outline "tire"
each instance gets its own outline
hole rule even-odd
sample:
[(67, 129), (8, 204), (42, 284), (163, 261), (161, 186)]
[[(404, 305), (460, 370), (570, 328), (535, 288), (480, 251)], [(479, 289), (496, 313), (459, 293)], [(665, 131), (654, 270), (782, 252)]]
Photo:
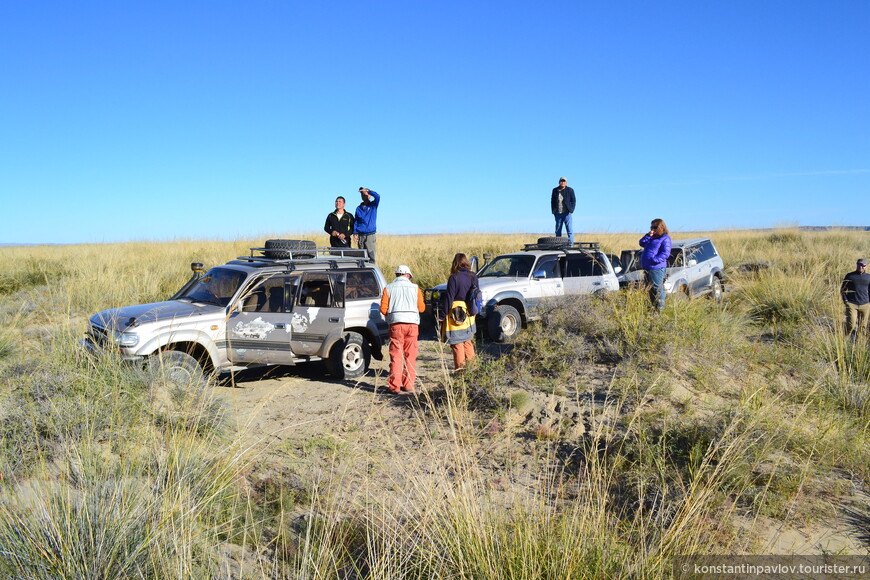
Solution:
[(540, 245), (544, 245), (557, 247), (561, 247), (568, 246), (569, 242), (567, 238), (552, 236), (547, 237), (542, 237), (538, 238), (537, 243)]
[(315, 242), (308, 240), (280, 239), (272, 239), (265, 242), (264, 257), (272, 259), (289, 259), (293, 258), (300, 259), (308, 259), (316, 257), (316, 251), (308, 252), (300, 252), (300, 250), (316, 250), (316, 246)]
[(674, 294), (675, 301), (687, 301), (691, 298), (688, 287), (682, 284)]
[(516, 337), (522, 327), (522, 319), (517, 309), (509, 305), (497, 305), (494, 310), (487, 318), (487, 331), (492, 341), (501, 343), (506, 342)]
[(721, 279), (717, 276), (713, 276), (711, 288), (709, 295), (712, 300), (716, 303), (720, 303), (722, 301), (724, 294), (724, 290)]
[(346, 332), (342, 339), (336, 342), (333, 346), (326, 361), (327, 371), (336, 378), (342, 380), (358, 378), (366, 373), (369, 367), (371, 359), (370, 347), (360, 334), (355, 332)]
[(145, 365), (145, 369), (147, 380), (152, 389), (173, 391), (178, 390), (193, 392), (199, 391), (206, 386), (207, 378), (202, 367), (195, 358), (183, 352), (172, 350), (159, 352), (148, 359)]

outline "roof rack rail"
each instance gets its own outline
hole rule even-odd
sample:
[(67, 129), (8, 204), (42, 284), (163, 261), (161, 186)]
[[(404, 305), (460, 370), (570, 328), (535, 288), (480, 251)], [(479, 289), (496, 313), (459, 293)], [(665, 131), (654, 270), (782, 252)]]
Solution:
[(573, 245), (566, 242), (564, 243), (543, 243), (525, 244), (522, 251), (545, 250), (572, 250), (570, 249), (589, 251), (596, 251), (600, 250), (600, 242), (575, 242)]
[[(308, 263), (321, 262), (332, 262), (336, 264), (340, 262), (357, 262), (361, 265), (369, 260), (368, 250), (332, 247), (321, 247), (298, 249), (279, 249), (260, 247), (250, 247), (250, 256), (238, 256), (237, 260), (248, 262), (254, 262), (268, 264)], [(266, 256), (266, 252), (280, 253), (280, 258)]]

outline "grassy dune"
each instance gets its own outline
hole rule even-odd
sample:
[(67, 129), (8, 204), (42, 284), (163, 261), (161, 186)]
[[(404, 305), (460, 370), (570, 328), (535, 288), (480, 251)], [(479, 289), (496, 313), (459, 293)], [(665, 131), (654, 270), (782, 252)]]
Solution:
[[(730, 290), (721, 306), (706, 300), (671, 303), (657, 316), (638, 292), (558, 301), (508, 349), (481, 357), (477, 366), (459, 378), (433, 369), (421, 374), (425, 393), (409, 409), (402, 430), (376, 424), (368, 431), (321, 435), (305, 447), (254, 440), (220, 400), (221, 386), (202, 392), (154, 393), (142, 375), (112, 359), (93, 360), (74, 348), (91, 313), (110, 307), (164, 299), (187, 279), (192, 260), (211, 267), (243, 254), (262, 241), (212, 241), (0, 248), (0, 577), (53, 578), (535, 578), (670, 577), (673, 556), (685, 554), (770, 553), (780, 530), (829, 525), (841, 517), (840, 504), (867, 489), (870, 478), (870, 350), (866, 339), (851, 340), (842, 333), (839, 282), (858, 256), (870, 256), (870, 235), (864, 232), (782, 232), (719, 232), (711, 234), (728, 267)], [(385, 274), (406, 263), (423, 287), (445, 281), (454, 252), (480, 255), (514, 250), (529, 239), (514, 235), (469, 234), (414, 237), (378, 236), (378, 262)], [(635, 247), (639, 234), (596, 235), (608, 252)], [(865, 503), (852, 519), (853, 533), (870, 537), (870, 507)], [(762, 261), (771, 265), (763, 271), (742, 271), (737, 265)], [(867, 539), (840, 551), (867, 554)], [(347, 451), (354, 437), (368, 446)], [(389, 485), (376, 475), (393, 474)]]

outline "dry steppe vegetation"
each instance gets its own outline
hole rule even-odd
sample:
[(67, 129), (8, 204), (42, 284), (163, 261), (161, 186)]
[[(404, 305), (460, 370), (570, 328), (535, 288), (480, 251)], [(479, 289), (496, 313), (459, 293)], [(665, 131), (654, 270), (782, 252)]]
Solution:
[[(188, 263), (221, 264), (262, 241), (198, 241), (0, 248), (0, 578), (670, 578), (673, 557), (680, 554), (869, 553), (870, 547), (870, 352), (867, 340), (843, 335), (838, 282), (859, 256), (870, 257), (870, 233), (777, 231), (771, 232), (715, 232), (712, 236), (727, 265), (730, 289), (721, 305), (705, 299), (669, 303), (661, 314), (652, 313), (640, 292), (558, 301), (510, 346), (480, 345), (479, 364), (461, 376), (449, 373), (449, 352), (434, 340), (423, 341), (419, 395), (385, 395), (382, 364), (356, 384), (325, 383), (315, 367), (257, 381), (218, 384), (202, 393), (176, 392), (157, 399), (142, 375), (110, 358), (93, 360), (76, 349), (89, 315), (104, 308), (162, 300), (189, 277)], [(379, 236), (379, 266), (388, 275), (400, 263), (408, 264), (423, 287), (443, 282), (455, 251), (478, 255), (516, 250), (529, 237), (464, 233), (450, 236)], [(595, 235), (609, 252), (634, 247), (639, 235)], [(268, 380), (282, 397), (253, 401)], [(766, 269), (739, 268), (764, 261)], [(256, 422), (269, 412), (276, 422)], [(317, 396), (322, 407), (306, 407)]]

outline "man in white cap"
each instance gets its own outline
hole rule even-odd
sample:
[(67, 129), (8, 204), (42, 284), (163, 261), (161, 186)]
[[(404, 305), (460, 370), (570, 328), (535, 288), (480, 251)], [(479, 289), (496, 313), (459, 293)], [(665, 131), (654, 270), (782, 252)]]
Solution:
[(389, 369), (388, 390), (393, 393), (414, 391), (416, 377), (416, 360), (418, 352), (418, 342), (420, 315), (426, 309), (422, 292), (418, 286), (411, 281), (412, 275), (410, 268), (404, 264), (396, 268), (396, 278), (384, 288), (379, 311), (388, 319), (390, 341), (389, 352), (390, 358)]

